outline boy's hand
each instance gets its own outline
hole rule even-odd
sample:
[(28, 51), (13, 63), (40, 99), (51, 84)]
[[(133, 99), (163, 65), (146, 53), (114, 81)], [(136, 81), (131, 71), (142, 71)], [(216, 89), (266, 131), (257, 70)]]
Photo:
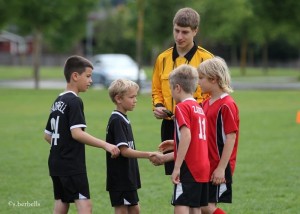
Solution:
[(172, 172), (171, 179), (173, 184), (179, 184), (180, 182), (180, 168), (178, 168), (174, 167), (173, 174)]
[(167, 114), (162, 110), (166, 110), (166, 108), (164, 107), (155, 107), (153, 112), (155, 117), (158, 119), (163, 119), (168, 117)]
[(120, 151), (118, 147), (109, 143), (106, 143), (106, 147), (105, 150), (110, 153), (111, 153), (111, 157), (114, 158), (118, 157), (120, 153)]
[(149, 157), (149, 159), (152, 163), (153, 165), (158, 166), (164, 164), (164, 155), (158, 152), (152, 152)]
[(215, 185), (219, 185), (223, 183), (226, 183), (225, 176), (225, 172), (224, 170), (217, 167), (214, 171), (211, 176), (211, 180), (210, 181)]
[(159, 148), (159, 151), (164, 152), (162, 153), (169, 151), (173, 151), (174, 149), (174, 140), (168, 140), (164, 141), (160, 144), (158, 148)]

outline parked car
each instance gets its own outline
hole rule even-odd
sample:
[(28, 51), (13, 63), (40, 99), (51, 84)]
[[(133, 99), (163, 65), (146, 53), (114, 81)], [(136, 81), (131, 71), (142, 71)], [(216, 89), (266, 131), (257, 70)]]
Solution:
[(138, 74), (139, 76), (140, 86), (146, 81), (146, 75), (144, 70), (142, 68), (139, 73), (137, 63), (129, 56), (125, 54), (99, 54), (94, 56), (92, 60), (94, 68), (92, 75), (93, 84), (101, 84), (105, 86), (105, 87), (109, 87), (110, 83), (115, 80), (119, 78), (123, 78), (138, 82)]

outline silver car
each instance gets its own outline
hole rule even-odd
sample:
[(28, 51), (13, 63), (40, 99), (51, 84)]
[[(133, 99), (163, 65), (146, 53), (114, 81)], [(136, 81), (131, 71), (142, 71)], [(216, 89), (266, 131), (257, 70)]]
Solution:
[(144, 70), (142, 68), (139, 72), (137, 63), (129, 56), (125, 54), (99, 54), (94, 56), (92, 60), (94, 68), (92, 75), (93, 84), (102, 84), (105, 88), (109, 87), (110, 83), (114, 80), (121, 78), (128, 79), (137, 82), (137, 84), (139, 80), (141, 87), (146, 80), (146, 75)]

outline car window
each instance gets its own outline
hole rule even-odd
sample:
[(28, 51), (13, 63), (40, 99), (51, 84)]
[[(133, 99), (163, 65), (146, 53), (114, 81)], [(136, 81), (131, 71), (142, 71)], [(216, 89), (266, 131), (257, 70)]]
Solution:
[(102, 59), (102, 63), (105, 65), (116, 66), (131, 66), (135, 64), (133, 60), (131, 58), (123, 56), (110, 56), (112, 57), (107, 57)]

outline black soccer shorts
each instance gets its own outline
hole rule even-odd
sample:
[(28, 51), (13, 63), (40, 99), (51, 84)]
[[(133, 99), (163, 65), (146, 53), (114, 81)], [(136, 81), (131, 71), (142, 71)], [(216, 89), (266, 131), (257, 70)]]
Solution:
[(139, 199), (138, 195), (137, 190), (133, 190), (135, 191), (109, 191), (110, 198), (112, 207), (125, 205), (129, 206), (133, 206), (138, 205)]
[(79, 200), (90, 199), (89, 185), (88, 180), (86, 172), (85, 174), (81, 174), (69, 176), (51, 176), (53, 183), (54, 195), (54, 199), (57, 200), (61, 199), (60, 200), (65, 203), (72, 203), (76, 200)]
[(213, 185), (210, 181), (209, 186), (209, 202), (212, 203), (232, 203), (232, 184), (230, 183), (224, 183), (220, 185)]
[(174, 185), (174, 190), (173, 197), (171, 203), (174, 206), (178, 205), (187, 206), (193, 208), (205, 206), (209, 205), (208, 204), (208, 183), (204, 183), (192, 182), (190, 183), (181, 183)]

